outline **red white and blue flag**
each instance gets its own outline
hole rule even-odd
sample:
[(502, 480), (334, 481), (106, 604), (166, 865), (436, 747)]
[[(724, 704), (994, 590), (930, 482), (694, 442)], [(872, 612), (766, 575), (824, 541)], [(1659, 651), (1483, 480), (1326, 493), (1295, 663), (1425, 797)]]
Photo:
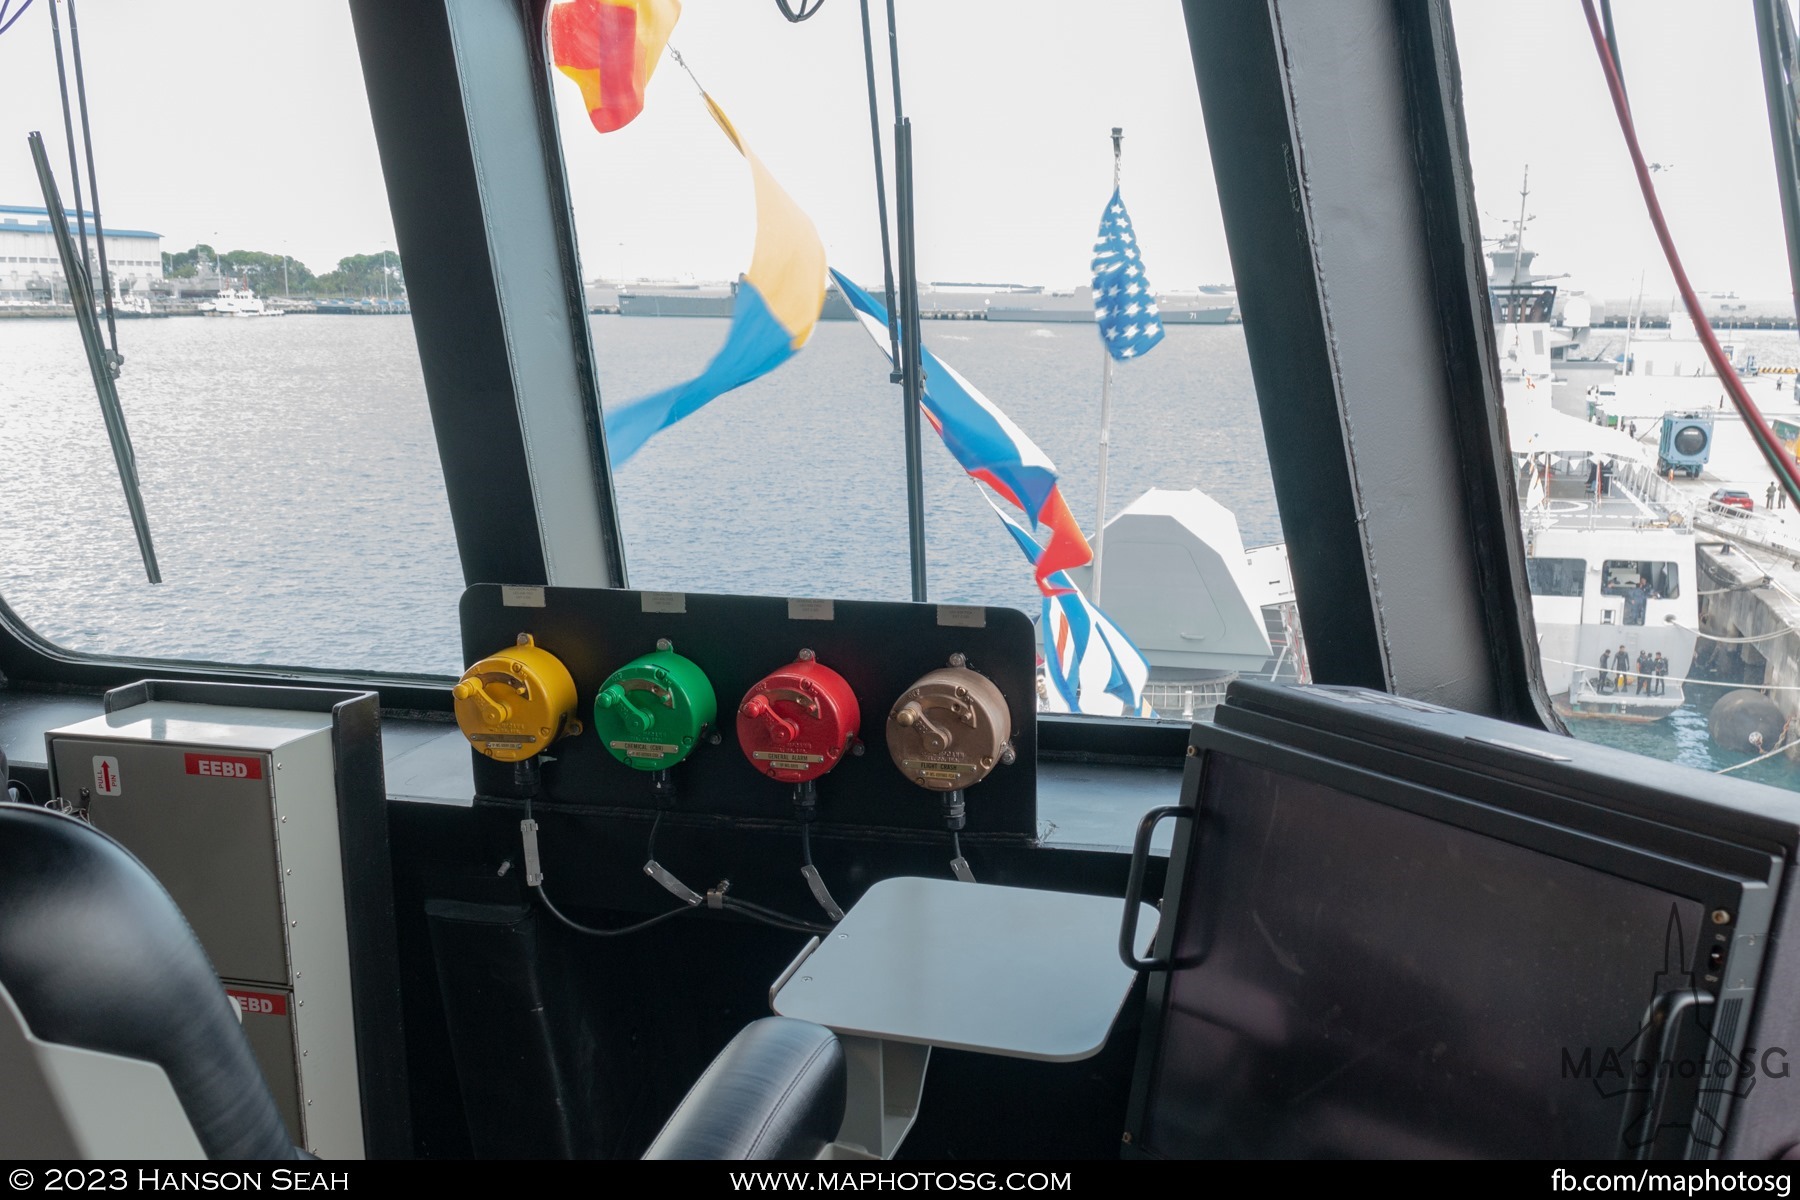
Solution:
[[(1037, 561), (1036, 581), (1047, 596), (1073, 587), (1065, 581), (1052, 582), (1061, 571), (1088, 563), (1092, 556), (1088, 543), (1062, 495), (1054, 462), (1013, 422), (972, 384), (922, 346), (921, 358), (926, 377), (922, 400), (924, 414), (963, 469), (1020, 510), (1034, 527), (1048, 527), (1049, 539)], [(885, 354), (890, 347), (886, 307), (835, 269), (831, 273), (857, 317)]]
[[(1057, 592), (1043, 596), (1039, 625), (1047, 686), (1039, 706), (1044, 710), (1104, 715), (1152, 716), (1151, 708), (1142, 698), (1150, 666), (1136, 645), (1060, 571), (1051, 577)], [(1042, 548), (1031, 535), (996, 506), (995, 511), (1026, 557), (1035, 564), (1041, 560)]]
[[(1040, 628), (1047, 685), (1042, 701), (1043, 709), (1105, 715), (1151, 715), (1141, 696), (1150, 670), (1141, 652), (1077, 587), (1065, 571), (1091, 562), (1091, 550), (1061, 493), (1055, 466), (1039, 446), (966, 379), (921, 346), (921, 359), (927, 378), (921, 401), (925, 415), (963, 469), (1050, 533), (1045, 545), (997, 506), (994, 511), (1031, 563), (1043, 598)], [(841, 273), (831, 273), (859, 320), (885, 354), (890, 350), (886, 308)]]
[(1104, 345), (1115, 361), (1143, 356), (1165, 337), (1160, 312), (1145, 272), (1136, 233), (1116, 187), (1102, 215), (1091, 264), (1096, 322)]

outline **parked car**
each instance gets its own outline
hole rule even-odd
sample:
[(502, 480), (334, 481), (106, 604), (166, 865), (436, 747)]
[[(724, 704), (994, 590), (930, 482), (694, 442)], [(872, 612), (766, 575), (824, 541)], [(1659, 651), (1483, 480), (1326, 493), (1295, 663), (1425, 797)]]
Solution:
[(1715, 508), (1734, 508), (1748, 512), (1754, 510), (1754, 501), (1746, 491), (1721, 488), (1714, 491), (1709, 498)]

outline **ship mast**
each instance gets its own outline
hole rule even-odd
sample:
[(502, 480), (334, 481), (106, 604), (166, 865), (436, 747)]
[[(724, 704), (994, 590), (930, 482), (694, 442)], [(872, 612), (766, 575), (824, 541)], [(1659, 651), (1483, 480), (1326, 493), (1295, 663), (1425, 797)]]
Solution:
[(1514, 304), (1516, 304), (1516, 290), (1521, 282), (1523, 255), (1523, 232), (1527, 218), (1526, 214), (1527, 200), (1529, 193), (1529, 164), (1524, 169), (1520, 194), (1521, 200), (1518, 222), (1515, 227), (1514, 261), (1512, 285), (1515, 290)]

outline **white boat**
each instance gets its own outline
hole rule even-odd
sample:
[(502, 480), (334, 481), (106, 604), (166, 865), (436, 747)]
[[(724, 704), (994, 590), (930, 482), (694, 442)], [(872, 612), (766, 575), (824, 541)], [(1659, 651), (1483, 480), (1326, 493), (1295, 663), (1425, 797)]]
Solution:
[[(1646, 495), (1661, 486), (1646, 448), (1623, 433), (1551, 409), (1547, 385), (1509, 392), (1506, 408), (1511, 445), (1520, 473), (1528, 577), (1545, 686), (1558, 713), (1566, 718), (1595, 717), (1637, 722), (1660, 720), (1684, 702), (1682, 682), (1692, 662), (1698, 626), (1699, 561), (1692, 524), (1686, 517)], [(1637, 666), (1639, 654), (1665, 656), (1658, 672), (1643, 680)]]
[[(1691, 526), (1671, 524), (1657, 528), (1610, 522), (1586, 528), (1584, 506), (1571, 504), (1562, 521), (1527, 530), (1527, 569), (1545, 683), (1554, 707), (1564, 718), (1600, 718), (1642, 723), (1662, 719), (1684, 702), (1683, 684), (1692, 663), (1698, 625), (1699, 565)], [(1665, 662), (1650, 672), (1639, 672), (1639, 657), (1661, 654)]]
[[(1493, 269), (1490, 284), (1510, 444), (1519, 474), (1528, 576), (1542, 672), (1554, 709), (1566, 719), (1599, 718), (1645, 723), (1664, 718), (1684, 701), (1682, 682), (1692, 663), (1698, 626), (1699, 562), (1691, 524), (1646, 494), (1657, 487), (1650, 448), (1619, 431), (1554, 408), (1555, 348), (1567, 339), (1552, 326), (1556, 288), (1529, 270), (1532, 254), (1520, 247), (1517, 227), (1490, 253)], [(1639, 671), (1640, 654), (1651, 660), (1660, 652), (1664, 662)]]
[(269, 307), (249, 289), (239, 288), (221, 288), (212, 302), (203, 303), (200, 307), (201, 312), (209, 316), (250, 317), (278, 316), (285, 315), (285, 310)]

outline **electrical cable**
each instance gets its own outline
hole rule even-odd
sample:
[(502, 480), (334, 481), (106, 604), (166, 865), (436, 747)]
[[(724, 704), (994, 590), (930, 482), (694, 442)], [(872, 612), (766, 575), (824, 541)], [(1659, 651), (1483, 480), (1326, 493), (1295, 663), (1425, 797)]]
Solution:
[(1608, 50), (1615, 68), (1619, 75), (1621, 89), (1624, 89), (1622, 62), (1619, 52), (1611, 4), (1611, 0), (1600, 0), (1600, 11)]
[(736, 912), (751, 919), (780, 928), (811, 934), (823, 934), (830, 931), (830, 926), (787, 915), (761, 905), (726, 896), (720, 901), (724, 910)]
[(883, 262), (885, 295), (890, 343), (890, 360), (896, 370), (900, 369), (898, 310), (895, 297), (895, 285), (888, 218), (887, 195), (879, 119), (871, 25), (868, 0), (861, 0), (861, 15), (878, 206), (879, 228)]
[[(81, 253), (81, 269), (84, 274), (88, 271), (89, 253), (87, 238), (87, 224), (81, 189), (81, 176), (77, 159), (75, 137), (62, 44), (61, 28), (57, 13), (57, 4), (52, 0), (49, 6), (51, 25), (71, 176), (70, 180), (75, 203), (76, 225)], [(74, 300), (74, 290), (71, 285), (70, 294), (72, 304)]]
[[(571, 930), (587, 936), (602, 937), (615, 937), (636, 933), (660, 924), (695, 910), (697, 906), (689, 905), (662, 913), (633, 924), (613, 929), (604, 929), (586, 925), (569, 917), (556, 906), (540, 879), (534, 890), (552, 916)], [(525, 820), (532, 820), (532, 799), (528, 794), (525, 798)]]
[(111, 368), (116, 379), (124, 358), (119, 352), (111, 276), (104, 241), (104, 228), (98, 191), (89, 117), (85, 94), (84, 70), (79, 38), (78, 21), (75, 0), (67, 0), (69, 7), (69, 26), (77, 95), (88, 176), (89, 194), (95, 230), (95, 244), (100, 272), (102, 298), (106, 316), (112, 357)]
[[(828, 928), (754, 903), (726, 895), (719, 895), (717, 905), (712, 905), (712, 896), (708, 893), (708, 904), (726, 911), (734, 911), (750, 919), (792, 931), (811, 933), (827, 932)], [(659, 811), (653, 821), (647, 843), (647, 860), (655, 862), (655, 845), (662, 815)], [(698, 904), (689, 908), (699, 908)]]
[[(807, 921), (752, 902), (722, 894), (723, 883), (720, 889), (707, 893), (707, 902), (704, 906), (734, 912), (751, 920), (792, 932), (819, 934), (828, 933), (831, 927)], [(635, 933), (704, 907), (698, 903), (693, 903), (617, 929), (601, 929), (581, 924), (564, 914), (551, 900), (540, 879), (534, 889), (554, 917), (569, 928), (589, 936), (610, 937)], [(655, 843), (662, 815), (659, 811), (652, 823), (647, 842), (647, 859), (655, 863)], [(532, 821), (532, 799), (528, 793), (524, 799), (525, 820)]]
[(801, 874), (818, 905), (833, 922), (841, 921), (845, 914), (832, 895), (815, 863), (812, 851), (810, 831), (816, 812), (816, 790), (811, 780), (795, 785), (795, 808), (801, 836), (803, 863)]
[(1652, 183), (1649, 167), (1638, 142), (1623, 83), (1592, 0), (1581, 0), (1592, 38), (1604, 72), (1613, 104), (1651, 221), (1692, 322), (1715, 371), (1783, 490), (1800, 506), (1800, 468), (1784, 450), (1723, 351), (1682, 264)]
[(614, 929), (602, 929), (585, 925), (570, 918), (556, 907), (541, 882), (535, 889), (548, 911), (561, 923), (575, 931), (588, 936), (613, 937), (636, 933), (667, 921), (696, 911), (698, 906), (685, 906), (662, 913), (634, 924)]
[(26, 11), (30, 8), (33, 0), (25, 0), (19, 9), (9, 18), (7, 14), (13, 0), (0, 0), (0, 34), (3, 34), (21, 19)]
[(810, 0), (810, 7), (808, 0), (798, 0), (797, 6), (790, 4), (790, 0), (776, 0), (777, 6), (785, 18), (792, 23), (799, 23), (809, 19), (821, 9), (824, 0)]

